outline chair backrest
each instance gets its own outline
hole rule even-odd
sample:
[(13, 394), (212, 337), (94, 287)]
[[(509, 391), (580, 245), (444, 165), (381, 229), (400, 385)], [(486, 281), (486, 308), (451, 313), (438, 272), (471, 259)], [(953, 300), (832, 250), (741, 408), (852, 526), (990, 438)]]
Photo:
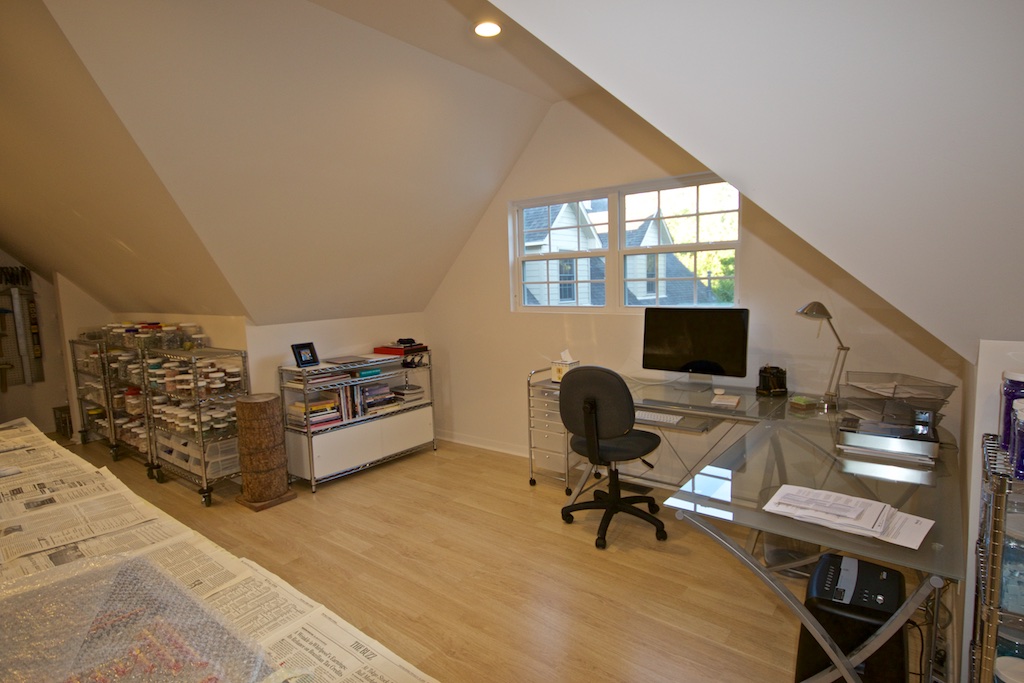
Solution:
[(613, 371), (599, 366), (579, 366), (568, 371), (561, 380), (559, 394), (559, 408), (562, 421), (568, 431), (578, 436), (587, 436), (587, 417), (586, 408), (588, 404), (596, 409), (596, 435), (599, 440), (625, 435), (634, 427), (635, 411), (633, 397), (622, 377)]

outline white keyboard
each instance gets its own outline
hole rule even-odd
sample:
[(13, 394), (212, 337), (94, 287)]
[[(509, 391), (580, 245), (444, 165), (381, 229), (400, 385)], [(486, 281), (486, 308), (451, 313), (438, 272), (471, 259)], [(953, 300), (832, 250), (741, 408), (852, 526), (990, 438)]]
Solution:
[(682, 416), (668, 413), (641, 410), (637, 410), (635, 414), (637, 420), (652, 422), (671, 424), (675, 424), (679, 422)]

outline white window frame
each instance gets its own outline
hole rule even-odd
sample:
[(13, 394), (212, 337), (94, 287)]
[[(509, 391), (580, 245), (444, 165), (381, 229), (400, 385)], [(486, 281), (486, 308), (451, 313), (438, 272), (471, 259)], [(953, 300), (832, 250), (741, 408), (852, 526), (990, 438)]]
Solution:
[[(709, 173), (700, 173), (617, 186), (511, 202), (509, 206), (509, 246), (511, 307), (513, 311), (525, 312), (590, 313), (635, 313), (644, 311), (645, 305), (627, 305), (625, 301), (626, 283), (624, 269), (625, 255), (646, 254), (659, 254), (683, 251), (699, 251), (732, 250), (736, 253), (736, 268), (733, 275), (734, 295), (732, 303), (718, 304), (684, 303), (676, 307), (732, 307), (740, 304), (739, 257), (743, 231), (743, 196), (739, 201), (739, 233), (735, 241), (713, 243), (660, 245), (656, 247), (625, 247), (624, 197), (628, 194), (724, 182), (719, 176)], [(604, 198), (608, 200), (607, 248), (578, 251), (551, 250), (537, 254), (526, 253), (523, 237), (522, 215), (526, 209)], [(578, 304), (580, 289), (590, 285), (577, 280), (573, 282), (577, 295), (576, 304), (525, 305), (522, 300), (524, 290), (523, 273), (524, 264), (533, 261), (558, 261), (571, 258), (586, 258), (603, 257), (605, 261), (605, 303), (601, 306)]]

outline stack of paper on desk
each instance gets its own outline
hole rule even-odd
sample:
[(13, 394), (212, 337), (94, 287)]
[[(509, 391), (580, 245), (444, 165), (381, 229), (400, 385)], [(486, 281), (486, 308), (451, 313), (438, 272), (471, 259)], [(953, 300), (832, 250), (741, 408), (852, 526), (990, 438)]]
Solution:
[(934, 521), (901, 512), (882, 502), (826, 491), (791, 485), (782, 485), (773, 497), (763, 506), (765, 511), (851, 533), (871, 537), (917, 550)]

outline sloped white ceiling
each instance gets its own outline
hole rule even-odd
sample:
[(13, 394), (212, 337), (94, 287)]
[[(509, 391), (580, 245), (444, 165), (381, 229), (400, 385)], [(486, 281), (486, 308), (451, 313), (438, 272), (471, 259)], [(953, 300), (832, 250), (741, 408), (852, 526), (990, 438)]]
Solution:
[(1024, 319), (1004, 307), (1019, 291), (1024, 169), (1023, 4), (1005, 1), (975, 6), (953, 1), (892, 3), (622, 2), (615, 0), (496, 0), (495, 5), (537, 37), (510, 23), (500, 45), (468, 38), (471, 21), (498, 10), (483, 0), (222, 0), (21, 0), (0, 5), (0, 247), (39, 274), (61, 272), (111, 309), (246, 315), (259, 324), (421, 310), (550, 103), (596, 88), (581, 70), (853, 275), (965, 357), (973, 360), (979, 339), (1023, 339)]
[(21, 0), (0, 6), (0, 248), (45, 278), (58, 271), (111, 310), (243, 315), (260, 324), (421, 311), (550, 104), (596, 88), (592, 82), (527, 33), (511, 24), (499, 44), (474, 37), (470, 31), (474, 19), (501, 14), (483, 0), (390, 0), (386, 3), (291, 0), (226, 1), (99, 0), (92, 2)]
[(1021, 292), (1024, 233), (1024, 3), (1007, 1), (978, 4), (949, 0), (890, 3), (852, 2), (667, 1), (628, 3), (612, 0), (493, 0), (500, 9), (818, 249), (964, 357), (976, 359), (979, 339), (1024, 339), (1024, 316), (1010, 308)]
[(507, 169), (513, 163), (548, 107), (545, 101), (395, 39), (312, 3), (283, 0), (140, 2), (136, 0), (47, 0), (47, 6), (95, 81), (243, 303), (250, 318), (258, 324), (347, 317), (422, 310), (451, 263)]
[(65, 274), (111, 310), (187, 312), (202, 314), (243, 315), (245, 309), (204, 246), (81, 63), (40, 0), (0, 3), (0, 248), (23, 264), (48, 278), (54, 271)]

